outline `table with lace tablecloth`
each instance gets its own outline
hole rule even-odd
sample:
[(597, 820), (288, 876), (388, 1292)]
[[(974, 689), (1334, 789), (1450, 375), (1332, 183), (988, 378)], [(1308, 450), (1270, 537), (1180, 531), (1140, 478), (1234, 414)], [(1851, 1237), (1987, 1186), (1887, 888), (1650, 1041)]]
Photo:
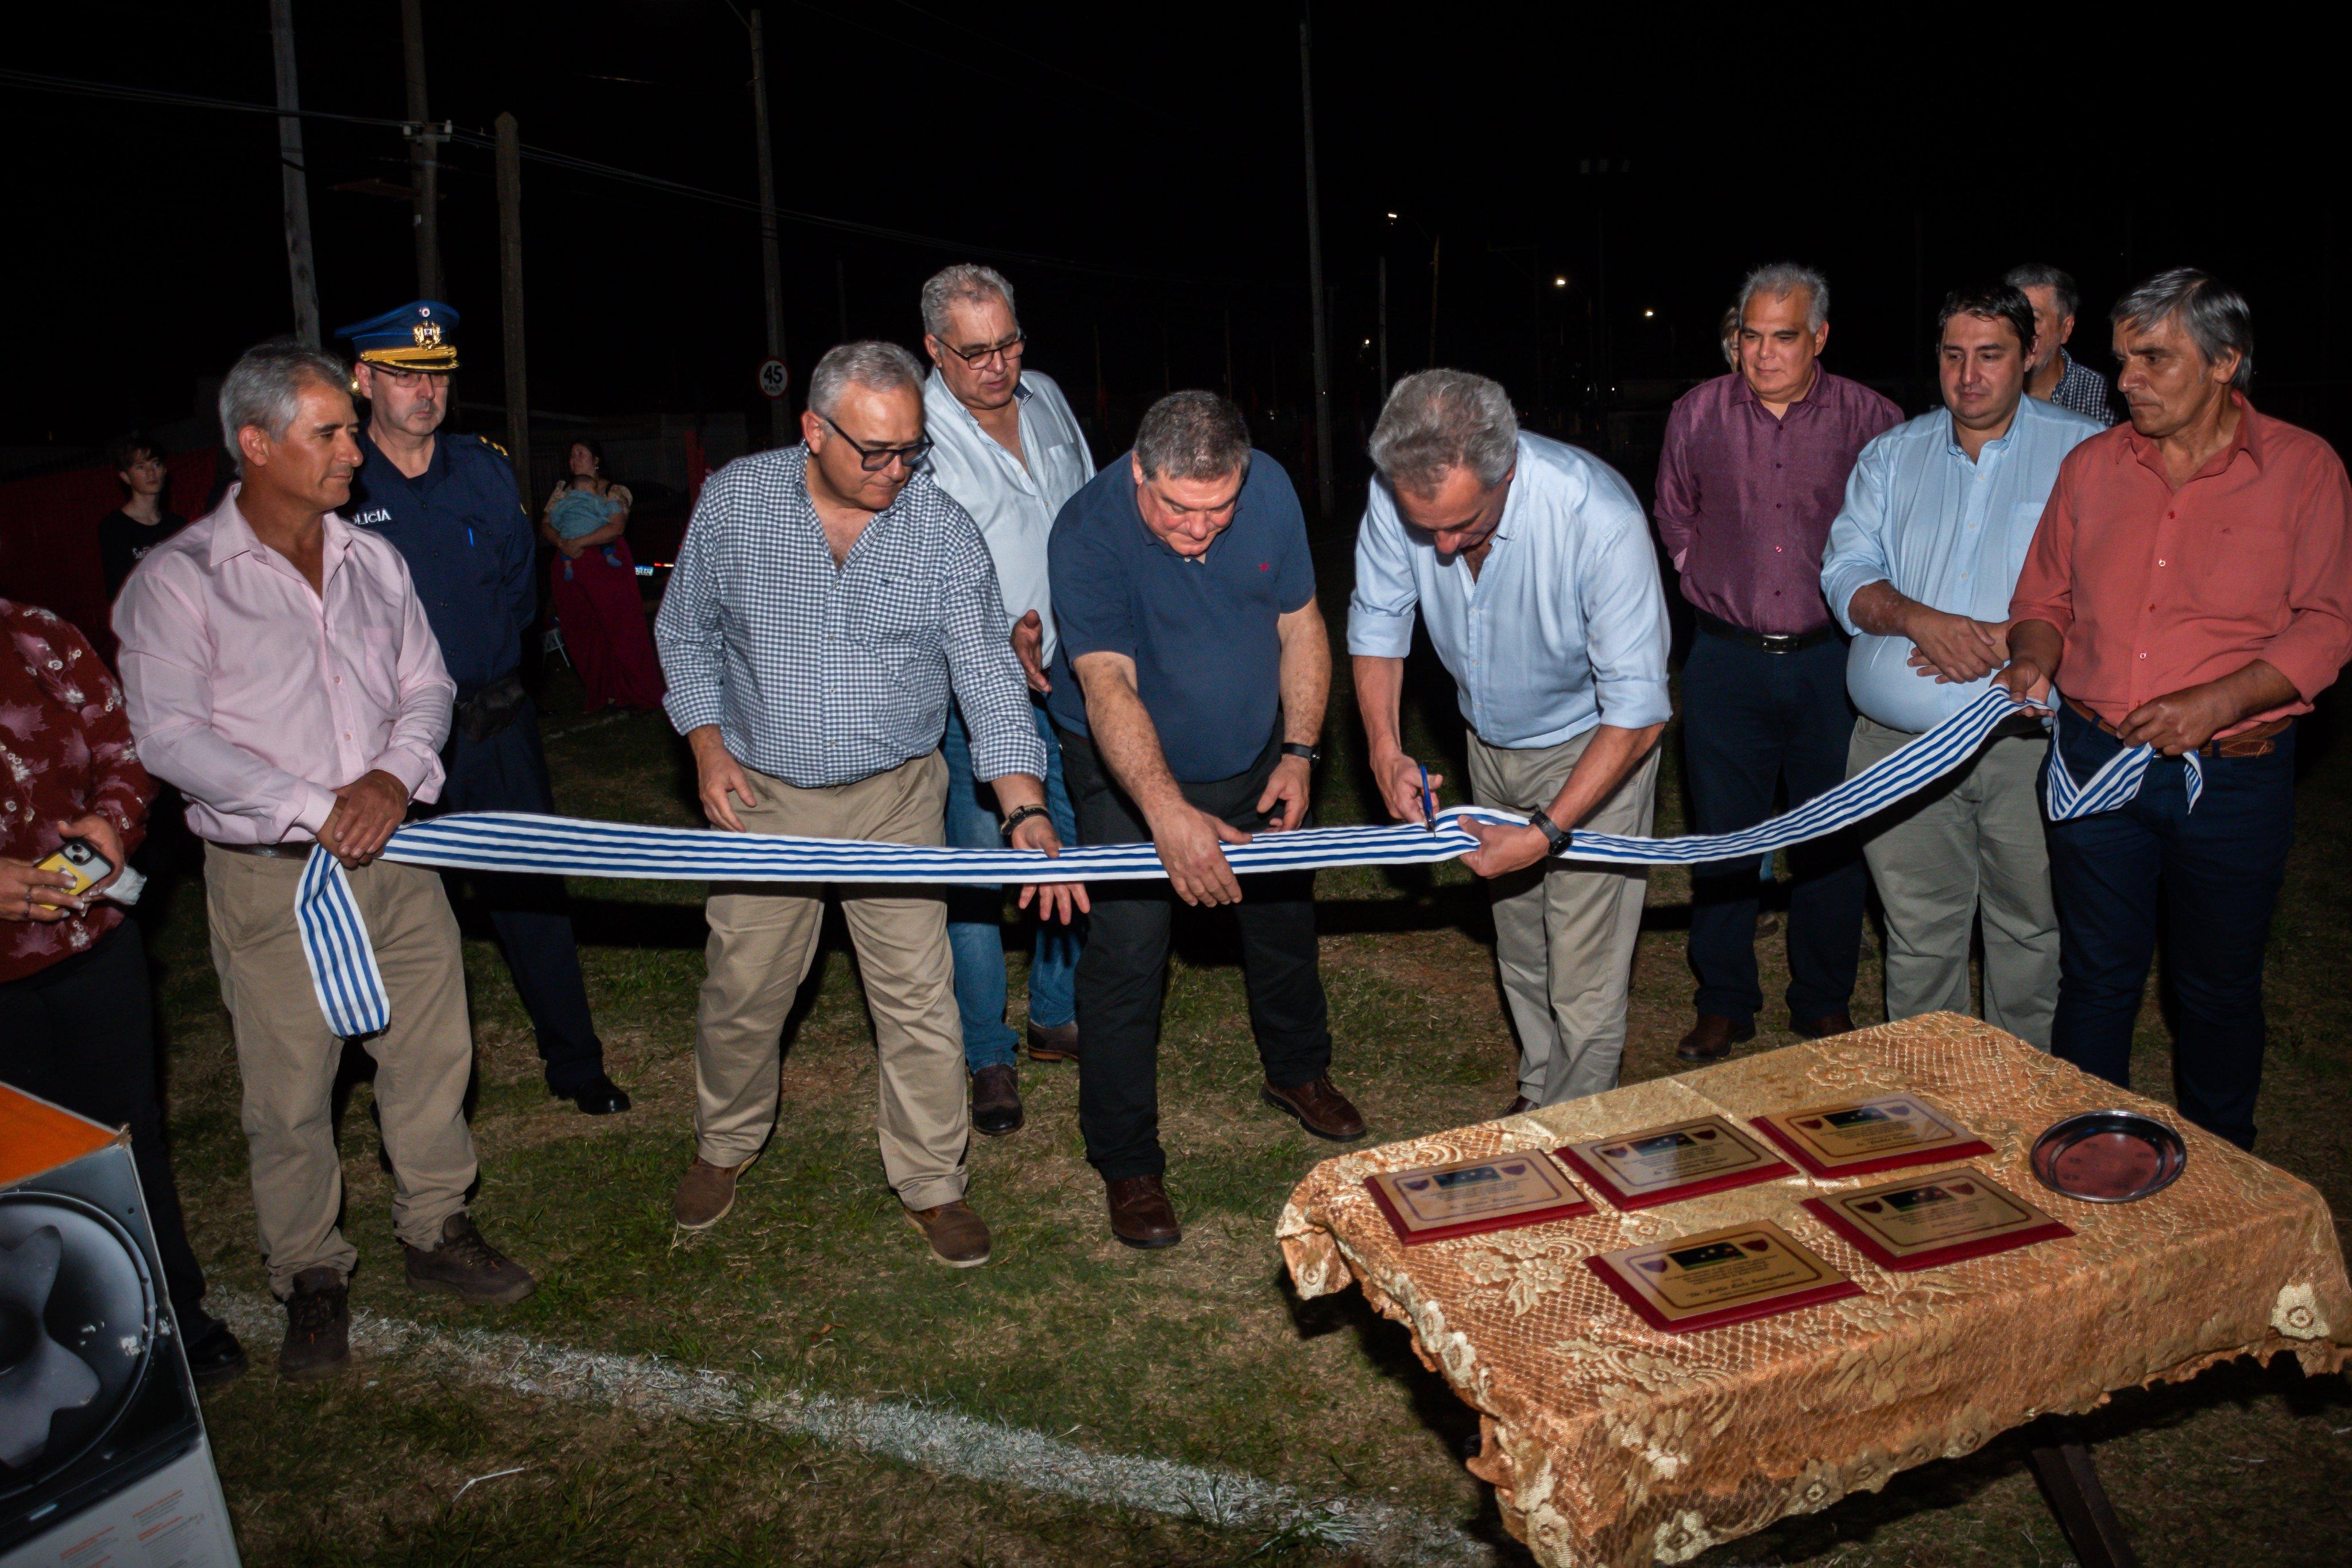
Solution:
[[(1286, 1205), (1277, 1232), (1296, 1287), (1309, 1298), (1359, 1284), (1373, 1306), (1409, 1327), (1418, 1354), (1482, 1415), (1483, 1449), (1469, 1468), (1495, 1486), (1504, 1520), (1545, 1564), (1580, 1568), (1679, 1562), (1790, 1514), (1818, 1511), (1910, 1466), (1973, 1451), (1997, 1434), (2046, 1414), (2087, 1411), (2119, 1388), (2179, 1379), (2238, 1355), (2294, 1354), (2309, 1373), (2339, 1369), (2352, 1343), (2352, 1295), (2327, 1204), (2309, 1185), (2189, 1125), (2169, 1108), (2118, 1090), (1977, 1020), (1940, 1013), (1772, 1051), (1504, 1119), (1332, 1158), (1311, 1171)], [(1913, 1273), (1883, 1270), (1801, 1206), (1806, 1197), (1887, 1180), (1885, 1174), (1823, 1181), (1802, 1176), (1626, 1213), (1601, 1203), (1585, 1217), (1403, 1247), (1363, 1185), (1368, 1174), (1570, 1144), (1719, 1113), (1741, 1126), (1753, 1115), (1889, 1092), (1915, 1092), (1950, 1112), (1993, 1148), (1969, 1163), (2072, 1227), (2075, 1236)], [(1652, 1329), (1608, 1291), (1584, 1262), (1594, 1254), (1760, 1219), (1773, 1222), (1858, 1282), (1864, 1294), (1716, 1330), (1676, 1335)], [(2114, 1108), (2138, 1110), (2181, 1131), (2189, 1156), (2178, 1181), (2137, 1203), (2093, 1205), (2048, 1193), (2032, 1176), (2029, 1149), (2042, 1129), (2068, 1113)]]

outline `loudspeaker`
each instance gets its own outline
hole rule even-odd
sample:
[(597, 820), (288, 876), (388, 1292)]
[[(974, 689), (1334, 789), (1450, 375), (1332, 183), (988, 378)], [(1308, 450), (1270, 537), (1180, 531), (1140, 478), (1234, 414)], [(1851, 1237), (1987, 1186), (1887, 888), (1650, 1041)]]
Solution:
[(117, 1132), (0, 1083), (0, 1568), (73, 1568), (110, 1562), (167, 1568), (236, 1568), (238, 1557), (125, 1134)]

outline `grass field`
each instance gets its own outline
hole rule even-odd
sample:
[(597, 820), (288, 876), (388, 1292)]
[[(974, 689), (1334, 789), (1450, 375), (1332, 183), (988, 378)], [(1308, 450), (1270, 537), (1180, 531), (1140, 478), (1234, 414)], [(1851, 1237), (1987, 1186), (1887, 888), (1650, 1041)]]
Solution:
[[(493, 1316), (406, 1290), (359, 1087), (343, 1134), (356, 1307), (436, 1330), (491, 1327), (541, 1343), (722, 1373), (752, 1397), (885, 1401), (1036, 1430), (1096, 1454), (1146, 1456), (1260, 1478), (1307, 1498), (1373, 1500), (1465, 1532), (1492, 1562), (1525, 1561), (1460, 1458), (1475, 1420), (1356, 1294), (1302, 1303), (1286, 1285), (1271, 1227), (1291, 1185), (1330, 1151), (1261, 1105), (1235, 956), (1213, 923), (1185, 927), (1167, 1006), (1162, 1114), (1184, 1244), (1143, 1255), (1112, 1242), (1076, 1126), (1074, 1071), (1024, 1064), (1029, 1126), (972, 1149), (972, 1197), (999, 1238), (989, 1267), (963, 1272), (932, 1265), (883, 1180), (874, 1142), (872, 1040), (837, 919), (789, 1040), (778, 1131), (727, 1221), (700, 1239), (674, 1234), (667, 1204), (691, 1151), (691, 1027), (703, 938), (698, 887), (575, 880), (584, 960), (613, 1073), (637, 1099), (629, 1115), (592, 1121), (544, 1095), (527, 1023), (478, 915), (467, 915), (484, 1184), (475, 1211), (488, 1234), (539, 1272), (537, 1295)], [(1191, 1518), (900, 1462), (758, 1420), (554, 1397), (523, 1378), (468, 1377), (426, 1350), (371, 1356), (339, 1382), (297, 1388), (276, 1381), (274, 1332), (254, 1338), (255, 1372), (205, 1399), (224, 1480), (249, 1563), (1347, 1563), (1357, 1549), (1199, 1511)], [(2290, 1366), (2220, 1368), (2187, 1386), (2125, 1396), (2088, 1423), (2106, 1482), (2149, 1563), (2340, 1563), (2352, 1496), (2352, 1399), (2342, 1379), (2303, 1380)], [(1514, 1051), (1496, 993), (1483, 897), (1465, 872), (1325, 873), (1318, 885), (1339, 1081), (1383, 1141), (1494, 1116), (1513, 1094)], [(2352, 747), (2326, 745), (2324, 716), (2306, 739), (2301, 838), (2271, 948), (2269, 1062), (2260, 1149), (2344, 1206), (2352, 1194), (2347, 974), (2352, 968)], [(2055, 1564), (2070, 1558), (2010, 1439), (1710, 1554), (1706, 1563)], [(205, 947), (200, 886), (181, 881), (156, 930), (176, 1156), (198, 1251), (222, 1296), (261, 1301), (233, 1053)], [(565, 812), (683, 823), (696, 820), (681, 752), (658, 716), (583, 720), (567, 676), (549, 692), (550, 757)], [(1686, 877), (1655, 876), (1635, 972), (1628, 1081), (1669, 1073), (1689, 1005)], [(1335, 700), (1321, 808), (1328, 821), (1361, 819), (1360, 742), (1342, 691)], [(2141, 1024), (2138, 1083), (2166, 1095), (2168, 1039), (2153, 993)], [(1448, 700), (1417, 686), (1418, 738), (1461, 771)], [(1876, 948), (1867, 946), (1856, 1021), (1878, 1020)], [(1659, 831), (1681, 831), (1670, 733)], [(1765, 939), (1768, 998), (1786, 982), (1779, 938)], [(1790, 1042), (1775, 1001), (1754, 1051)]]

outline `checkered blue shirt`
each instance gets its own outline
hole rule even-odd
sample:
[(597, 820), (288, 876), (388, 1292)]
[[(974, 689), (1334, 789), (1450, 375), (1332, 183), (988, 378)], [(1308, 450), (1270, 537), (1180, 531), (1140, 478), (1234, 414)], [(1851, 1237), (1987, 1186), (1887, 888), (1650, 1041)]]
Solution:
[(2103, 425), (2112, 425), (2118, 422), (2113, 407), (2112, 390), (2106, 377), (2073, 359), (2063, 347), (2059, 351), (2065, 368), (2049, 400), (2056, 406), (2095, 419)]
[(1018, 772), (1042, 778), (1046, 767), (987, 547), (970, 516), (926, 475), (917, 473), (889, 507), (875, 516), (837, 569), (806, 487), (804, 446), (748, 455), (725, 466), (703, 488), (654, 628), (669, 689), (665, 706), (678, 732), (717, 724), (729, 754), (753, 768), (802, 789), (851, 784), (939, 748), (951, 694), (968, 722), (976, 775), (983, 780)]

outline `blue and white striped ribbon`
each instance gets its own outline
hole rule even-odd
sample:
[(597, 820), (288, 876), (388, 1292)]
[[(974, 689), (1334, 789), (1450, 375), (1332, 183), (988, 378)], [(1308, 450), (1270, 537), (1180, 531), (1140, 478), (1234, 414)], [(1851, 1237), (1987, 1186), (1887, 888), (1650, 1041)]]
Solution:
[[(2098, 768), (2089, 779), (2077, 784), (2065, 765), (2061, 747), (2053, 743), (2045, 772), (2043, 797), (2046, 815), (2052, 821), (2064, 821), (2116, 809), (2136, 799), (2156, 754), (2153, 747), (2144, 745), (2121, 750)], [(2198, 752), (2185, 752), (2187, 808), (2193, 812), (2203, 789), (2201, 763)]]
[[(776, 835), (754, 835), (511, 813), (461, 813), (404, 826), (392, 836), (382, 858), (422, 866), (630, 879), (788, 883), (1003, 884), (1147, 880), (1165, 875), (1150, 842), (1070, 847), (1055, 859), (1031, 851), (961, 849)], [(1946, 776), (1969, 760), (1997, 725), (2024, 709), (1994, 687), (1950, 719), (1821, 796), (1753, 828), (1725, 834), (1663, 839), (1576, 832), (1566, 859), (1642, 864), (1691, 864), (1755, 856), (1850, 828)], [(313, 853), (301, 878), (296, 914), (320, 1006), (335, 1033), (349, 1036), (380, 1031), (389, 1020), (389, 1004), (343, 867), (330, 854)], [(1236, 873), (1435, 862), (1474, 852), (1479, 845), (1466, 822), (1520, 826), (1523, 816), (1466, 805), (1440, 811), (1436, 831), (1417, 824), (1326, 827), (1265, 834), (1223, 850)], [(2063, 767), (2053, 767), (2051, 815), (2059, 821), (2119, 806), (2135, 792), (2148, 759), (2143, 747), (2133, 768), (2131, 753), (2116, 758), (2081, 789), (2055, 798)]]

